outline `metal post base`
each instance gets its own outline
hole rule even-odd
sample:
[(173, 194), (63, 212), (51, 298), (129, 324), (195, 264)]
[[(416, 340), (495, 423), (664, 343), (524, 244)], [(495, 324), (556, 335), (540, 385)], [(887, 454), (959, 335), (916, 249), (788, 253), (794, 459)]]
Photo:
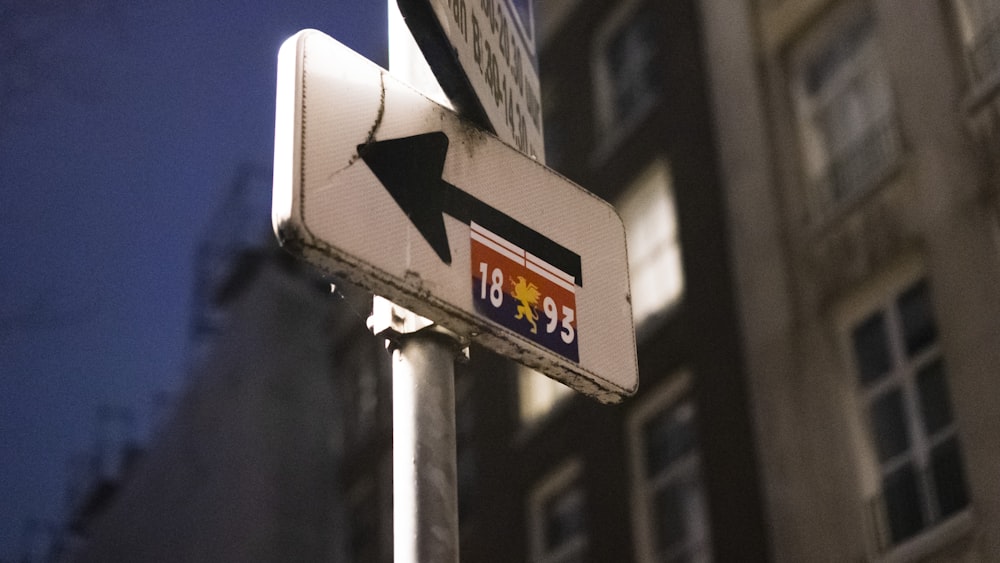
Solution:
[(468, 351), (458, 337), (433, 323), (377, 296), (369, 326), (376, 334), (386, 337), (393, 359), (393, 480), (394, 506), (394, 560), (398, 563), (457, 563), (459, 559), (455, 413), (454, 392), (454, 361)]

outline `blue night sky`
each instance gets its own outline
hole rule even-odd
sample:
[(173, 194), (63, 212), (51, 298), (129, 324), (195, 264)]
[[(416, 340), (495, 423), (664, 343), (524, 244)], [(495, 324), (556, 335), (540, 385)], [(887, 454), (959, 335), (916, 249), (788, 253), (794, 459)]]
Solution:
[[(52, 0), (0, 0), (0, 107), (0, 238), (0, 449), (0, 560), (17, 557), (26, 519), (63, 521), (70, 460), (75, 454), (92, 452), (100, 405), (132, 409), (136, 416), (136, 436), (146, 438), (159, 394), (177, 395), (183, 383), (187, 364), (195, 250), (239, 165), (249, 162), (271, 167), (276, 55), (280, 42), (301, 28), (317, 28), (376, 61), (386, 50), (385, 0), (358, 0), (259, 2), (176, 0), (169, 2), (104, 0), (65, 3)], [(63, 4), (98, 5), (102, 8), (63, 8)], [(270, 217), (247, 218), (266, 226)], [(13, 42), (30, 38), (23, 49)]]

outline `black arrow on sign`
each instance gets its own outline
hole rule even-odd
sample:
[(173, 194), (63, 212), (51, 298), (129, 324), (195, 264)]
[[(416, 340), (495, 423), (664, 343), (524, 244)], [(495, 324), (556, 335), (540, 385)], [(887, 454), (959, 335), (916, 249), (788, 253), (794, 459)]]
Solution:
[(582, 287), (581, 262), (578, 255), (442, 179), (442, 173), (449, 143), (447, 135), (441, 131), (357, 145), (358, 153), (443, 262), (450, 265), (452, 260), (443, 217), (445, 213), (466, 224), (474, 222), (510, 241), (574, 277), (576, 285)]

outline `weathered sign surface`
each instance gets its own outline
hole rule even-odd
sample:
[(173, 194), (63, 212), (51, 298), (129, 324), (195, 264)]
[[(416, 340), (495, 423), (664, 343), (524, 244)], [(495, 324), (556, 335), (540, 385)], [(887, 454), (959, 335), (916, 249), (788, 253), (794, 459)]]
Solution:
[(426, 97), (353, 51), (318, 31), (306, 30), (287, 40), (279, 56), (273, 218), (275, 233), (286, 248), (329, 272), (348, 279), (489, 348), (532, 367), (602, 401), (613, 402), (633, 393), (638, 385), (623, 224), (612, 206)]

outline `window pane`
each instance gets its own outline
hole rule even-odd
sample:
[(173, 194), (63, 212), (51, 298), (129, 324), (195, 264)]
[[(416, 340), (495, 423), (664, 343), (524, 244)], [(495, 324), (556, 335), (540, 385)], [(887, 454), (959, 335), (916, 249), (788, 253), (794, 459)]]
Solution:
[(611, 85), (613, 92), (614, 111), (619, 119), (625, 119), (637, 112), (647, 100), (653, 97), (661, 82), (655, 56), (657, 35), (656, 30), (656, 22), (647, 11), (639, 11), (632, 18), (609, 43), (606, 52), (607, 65), (611, 75)]
[(834, 41), (808, 64), (805, 71), (805, 83), (807, 92), (811, 95), (819, 93), (843, 68), (850, 65), (860, 47), (871, 36), (872, 26), (871, 18), (864, 18), (848, 29), (835, 41)]
[(932, 435), (944, 428), (952, 422), (953, 418), (951, 410), (949, 392), (942, 359), (938, 359), (921, 369), (916, 377), (925, 429), (928, 434)]
[(672, 409), (662, 412), (647, 422), (644, 428), (644, 439), (647, 446), (647, 473), (651, 478), (664, 468), (684, 455), (694, 451), (696, 443), (696, 439), (694, 427), (694, 408), (691, 403), (685, 402)]
[(530, 424), (539, 420), (550, 412), (561, 401), (572, 396), (572, 390), (568, 387), (555, 380), (550, 378), (535, 370), (522, 366), (518, 366), (518, 389), (519, 411), (521, 422), (525, 424)]
[(883, 480), (883, 494), (893, 543), (898, 543), (914, 535), (924, 527), (924, 518), (923, 518), (916, 472), (911, 464), (907, 464), (898, 470), (886, 476)]
[(848, 144), (833, 154), (827, 180), (835, 200), (841, 200), (851, 195), (860, 188), (876, 184), (889, 170), (898, 157), (900, 149), (895, 121), (885, 116), (862, 117), (865, 128), (855, 137), (850, 138)]
[[(883, 181), (898, 161), (901, 147), (894, 115), (894, 105), (891, 85), (883, 66), (876, 39), (874, 19), (867, 13), (858, 13), (852, 24), (841, 28), (817, 51), (807, 55), (798, 70), (795, 92), (807, 173), (816, 193), (815, 205), (822, 206), (838, 203)], [(815, 210), (818, 215), (826, 214), (826, 208), (819, 207)]]
[(909, 448), (909, 439), (906, 424), (902, 394), (898, 388), (881, 396), (874, 401), (871, 408), (872, 423), (878, 457), (881, 462), (885, 462), (893, 457), (906, 452)]
[(545, 551), (551, 552), (574, 537), (584, 535), (584, 493), (578, 486), (572, 486), (559, 493), (547, 502), (544, 509)]
[(932, 452), (931, 467), (933, 474), (933, 480), (941, 517), (943, 518), (951, 515), (967, 506), (969, 502), (959, 444), (957, 438), (953, 438), (936, 447)]
[(671, 191), (671, 180), (666, 163), (658, 159), (652, 162), (629, 187), (616, 204), (625, 225), (626, 232), (633, 314), (636, 326), (641, 326), (646, 319), (668, 308), (681, 299), (684, 288), (684, 283), (677, 227), (676, 212)]
[(696, 469), (692, 472), (686, 472), (657, 491), (654, 507), (656, 521), (654, 530), (657, 544), (657, 550), (662, 560), (674, 562), (705, 561), (710, 560), (708, 520), (705, 498)]
[(862, 384), (869, 384), (888, 372), (890, 368), (890, 359), (885, 327), (884, 315), (880, 312), (871, 316), (854, 329), (852, 337), (854, 352)]
[(683, 291), (683, 281), (680, 248), (675, 244), (663, 245), (662, 251), (643, 262), (635, 264), (630, 271), (630, 277), (632, 296), (633, 317), (637, 325), (658, 312), (664, 310), (679, 300)]
[(898, 301), (898, 305), (903, 325), (903, 333), (907, 353), (912, 356), (934, 343), (937, 339), (937, 327), (931, 310), (926, 280), (922, 280), (901, 295)]
[(684, 499), (683, 492), (679, 483), (674, 483), (658, 491), (656, 495), (654, 508), (655, 510), (658, 551), (663, 552), (684, 542), (687, 535), (684, 507)]

